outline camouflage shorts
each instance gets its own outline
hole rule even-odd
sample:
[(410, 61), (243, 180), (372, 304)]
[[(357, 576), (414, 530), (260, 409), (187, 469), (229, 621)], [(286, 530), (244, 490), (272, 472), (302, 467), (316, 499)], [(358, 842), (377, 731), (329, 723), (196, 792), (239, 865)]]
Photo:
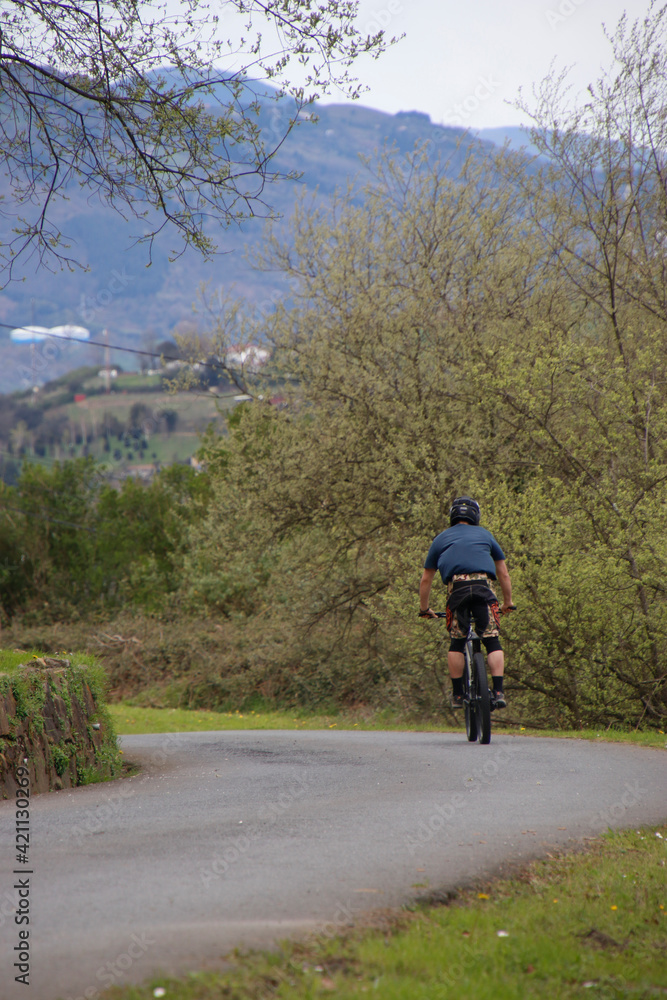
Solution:
[[(499, 637), (500, 612), (497, 597), (493, 602), (489, 602), (488, 607), (489, 611), (487, 624), (480, 634), (481, 638)], [(447, 585), (448, 598), (452, 592), (454, 583), (461, 581), (483, 581), (489, 588), (495, 596), (495, 582), (486, 573), (472, 573), (468, 574), (455, 574)], [(452, 639), (465, 639), (466, 635), (461, 628), (457, 616), (447, 607), (446, 625)]]

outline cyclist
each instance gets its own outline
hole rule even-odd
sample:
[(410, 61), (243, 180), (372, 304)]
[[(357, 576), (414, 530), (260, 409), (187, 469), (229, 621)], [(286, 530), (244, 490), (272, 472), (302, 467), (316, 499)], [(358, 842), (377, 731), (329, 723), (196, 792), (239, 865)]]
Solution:
[[(451, 641), (448, 656), (448, 666), (452, 684), (452, 708), (463, 707), (463, 678), (467, 630), (459, 619), (459, 613), (468, 610), (474, 617), (476, 631), (485, 645), (492, 678), (492, 698), (496, 708), (507, 707), (503, 689), (504, 655), (499, 637), (499, 615), (513, 609), (510, 577), (502, 549), (492, 534), (480, 526), (480, 506), (474, 499), (464, 496), (454, 499), (449, 513), (450, 526), (433, 540), (426, 558), (419, 589), (420, 617), (437, 617), (428, 605), (434, 574), (439, 570), (448, 593), (446, 622)], [(496, 579), (501, 585), (504, 605), (499, 609), (494, 586)]]

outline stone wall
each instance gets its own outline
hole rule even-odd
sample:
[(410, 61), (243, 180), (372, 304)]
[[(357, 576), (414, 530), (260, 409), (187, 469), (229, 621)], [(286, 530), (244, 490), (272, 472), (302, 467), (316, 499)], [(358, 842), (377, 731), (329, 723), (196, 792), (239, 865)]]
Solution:
[(75, 665), (69, 660), (43, 657), (22, 665), (9, 674), (0, 674), (0, 795), (4, 798), (13, 797), (17, 788), (16, 769), (26, 761), (30, 772), (30, 787), (32, 793), (64, 788), (112, 777), (120, 772), (120, 760), (112, 725), (104, 704), (104, 683), (100, 668)]

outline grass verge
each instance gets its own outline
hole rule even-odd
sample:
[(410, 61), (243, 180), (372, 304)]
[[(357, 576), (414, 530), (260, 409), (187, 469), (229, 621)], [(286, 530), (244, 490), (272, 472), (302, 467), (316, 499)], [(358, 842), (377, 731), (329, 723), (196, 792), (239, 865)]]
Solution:
[(39, 650), (0, 650), (0, 674), (10, 674), (17, 670), (19, 666), (30, 666), (32, 661), (36, 658), (49, 657), (53, 659), (66, 660), (76, 667), (94, 667), (99, 675), (99, 680), (102, 687), (106, 682), (104, 678), (103, 669), (97, 658), (89, 654), (67, 652), (46, 654)]
[(34, 657), (43, 655), (35, 650), (26, 651), (24, 650), (0, 650), (0, 673), (8, 674), (16, 670), (22, 664), (29, 664)]
[(395, 730), (419, 729), (426, 731), (434, 729), (433, 725), (407, 723), (391, 713), (381, 712), (358, 714), (320, 714), (304, 712), (300, 710), (271, 711), (257, 710), (226, 712), (172, 708), (154, 708), (142, 707), (120, 702), (108, 706), (118, 734), (262, 729), (297, 730), (301, 729), (320, 730), (324, 729)]
[[(189, 732), (217, 730), (274, 729), (289, 730), (314, 729), (414, 731), (463, 731), (463, 726), (440, 725), (408, 719), (387, 711), (328, 714), (318, 714), (299, 711), (266, 711), (258, 710), (227, 712), (170, 708), (163, 709), (135, 706), (125, 702), (107, 705), (118, 734), (145, 733)], [(516, 727), (506, 728), (496, 728), (497, 733), (510, 733), (525, 736), (540, 736), (621, 742), (664, 748), (667, 744), (667, 736), (658, 730), (632, 731), (611, 730), (549, 731)]]
[(498, 880), (450, 895), (445, 905), (420, 905), (413, 910), (371, 914), (363, 926), (282, 944), (276, 953), (233, 953), (229, 970), (223, 973), (194, 973), (182, 979), (157, 977), (138, 987), (113, 988), (103, 994), (109, 1000), (146, 1000), (157, 995), (169, 1000), (212, 1000), (222, 997), (244, 1000), (272, 998), (357, 997), (370, 993), (388, 1000), (442, 1000), (473, 997), (477, 1000), (521, 1000), (550, 997), (566, 1000), (588, 996), (598, 1000), (647, 999), (667, 994), (667, 892), (666, 887), (667, 827), (611, 833), (587, 845), (583, 853), (554, 856), (531, 864), (511, 880)]

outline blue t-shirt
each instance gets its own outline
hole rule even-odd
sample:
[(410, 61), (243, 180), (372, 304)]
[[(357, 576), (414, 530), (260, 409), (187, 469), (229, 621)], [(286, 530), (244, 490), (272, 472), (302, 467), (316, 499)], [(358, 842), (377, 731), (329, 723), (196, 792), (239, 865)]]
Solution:
[(484, 528), (464, 523), (458, 523), (442, 532), (433, 540), (427, 555), (424, 568), (439, 570), (444, 583), (448, 583), (453, 575), (480, 572), (487, 573), (492, 579), (496, 579), (495, 561), (505, 560), (504, 553), (492, 534)]

